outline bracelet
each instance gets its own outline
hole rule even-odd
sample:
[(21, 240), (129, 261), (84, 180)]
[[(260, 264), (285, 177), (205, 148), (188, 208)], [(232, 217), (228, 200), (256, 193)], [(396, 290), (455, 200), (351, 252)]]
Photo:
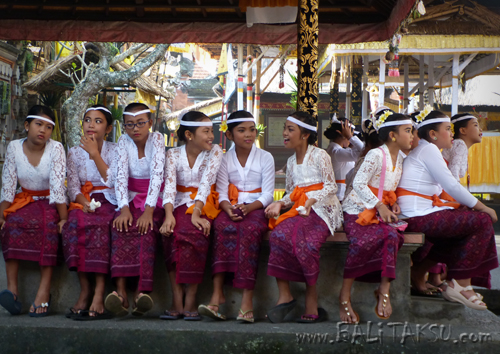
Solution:
[(198, 207), (195, 206), (193, 210), (194, 212), (194, 210), (198, 210), (200, 213), (200, 217), (202, 214), (202, 210)]

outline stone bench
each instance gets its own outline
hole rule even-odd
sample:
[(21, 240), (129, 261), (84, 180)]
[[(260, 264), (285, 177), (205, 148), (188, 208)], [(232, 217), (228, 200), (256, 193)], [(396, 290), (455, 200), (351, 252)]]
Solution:
[[(334, 320), (338, 319), (338, 298), (342, 282), (344, 264), (349, 243), (344, 232), (338, 232), (328, 238), (321, 250), (320, 271), (318, 282), (319, 303), (329, 314), (330, 319)], [(424, 243), (424, 235), (416, 233), (405, 233), (405, 242), (398, 255), (397, 268), (397, 279), (392, 282), (391, 291), (391, 299), (394, 310), (391, 320), (398, 321), (408, 320), (411, 316), (410, 279), (411, 253)], [(278, 297), (277, 285), (274, 278), (267, 276), (267, 264), (269, 253), (269, 232), (262, 243), (257, 281), (254, 296), (254, 308), (256, 318), (263, 318), (267, 310), (275, 305)], [(68, 272), (65, 263), (55, 268), (52, 285), (52, 305), (51, 310), (57, 312), (64, 312), (76, 302), (79, 292), (79, 285), (76, 272)], [(151, 295), (156, 303), (151, 315), (158, 315), (170, 306), (171, 302), (170, 286), (162, 254), (159, 246), (155, 265), (154, 290)], [(352, 300), (353, 305), (363, 321), (370, 320), (374, 321), (378, 320), (373, 309), (376, 303), (373, 291), (377, 285), (357, 282), (353, 285)], [(33, 262), (21, 262), (19, 284), (20, 298), (23, 303), (23, 310), (27, 311), (36, 294), (39, 278), (39, 267)], [(242, 290), (225, 286), (226, 304), (221, 307), (221, 312), (230, 317), (236, 317), (240, 305)], [(210, 266), (211, 255), (209, 254), (204, 280), (200, 285), (198, 293), (198, 303), (209, 303), (212, 291), (212, 284)], [(298, 305), (292, 316), (299, 316), (303, 313), (305, 285), (301, 283), (291, 283), (292, 293), (298, 301)], [(0, 289), (6, 288), (5, 263), (0, 261)], [(108, 281), (108, 292), (114, 289), (112, 282)]]

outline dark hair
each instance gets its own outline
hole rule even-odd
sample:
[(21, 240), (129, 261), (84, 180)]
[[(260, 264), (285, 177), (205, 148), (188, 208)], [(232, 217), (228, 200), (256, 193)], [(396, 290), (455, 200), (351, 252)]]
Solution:
[(388, 111), (392, 112), (393, 113), (397, 113), (392, 110), (393, 109), (387, 108), (383, 108), (385, 109), (382, 109), (375, 114), (373, 115), (377, 118), (381, 115), (387, 112)]
[(324, 131), (324, 136), (331, 141), (337, 140), (338, 138), (342, 137), (342, 134), (338, 132), (340, 131), (341, 132), (342, 131), (342, 127), (341, 122), (346, 122), (350, 123), (349, 119), (343, 117), (339, 118), (338, 119), (340, 123), (331, 123), (329, 127)]
[[(188, 121), (192, 122), (197, 121), (201, 121), (206, 118), (210, 118), (203, 113), (198, 111), (189, 111), (182, 116), (182, 120), (184, 121)], [(177, 129), (177, 134), (179, 141), (181, 141), (186, 142), (185, 131), (189, 131), (193, 134), (195, 134), (195, 132), (199, 127), (195, 126), (191, 127), (192, 126), (186, 126), (180, 125), (178, 131)]]
[[(33, 105), (28, 112), (28, 116), (33, 115), (40, 115), (42, 114), (47, 116), (55, 123), (56, 118), (52, 110), (48, 107), (41, 105)], [(27, 118), (26, 120), (30, 125), (33, 120), (35, 118)]]
[[(437, 122), (437, 123), (428, 124), (418, 129), (418, 137), (425, 140), (429, 142), (431, 142), (430, 135), (429, 137), (429, 132), (432, 130), (437, 131), (439, 128), (440, 124), (442, 124), (441, 122)], [(445, 118), (448, 116), (447, 115), (440, 111), (435, 110), (433, 111), (432, 111), (426, 116), (424, 121), (428, 122), (427, 121), (438, 118)], [(417, 114), (415, 114), (415, 118)]]
[[(317, 126), (317, 120), (310, 115), (309, 113), (302, 111), (297, 111), (290, 115), (290, 116), (306, 124), (314, 126)], [(299, 126), (300, 130), (302, 134), (310, 134), (306, 142), (310, 145), (314, 145), (316, 142), (318, 137), (317, 132), (307, 129), (301, 126)]]
[[(400, 127), (399, 125), (395, 125), (395, 126), (382, 127), (378, 132), (378, 137), (382, 142), (386, 142), (389, 140), (389, 136), (390, 132), (398, 132)], [(389, 122), (407, 120), (412, 118), (408, 116), (403, 114), (397, 113), (393, 113), (393, 114), (388, 116), (385, 122)]]
[[(112, 114), (107, 111), (101, 110), (97, 110), (104, 115), (108, 126), (113, 124), (113, 119)], [(109, 109), (103, 105), (99, 104), (97, 104), (90, 107), (88, 108), (104, 108)]]
[(382, 145), (382, 143), (379, 138), (378, 133), (373, 126), (373, 123), (371, 119), (365, 119), (362, 124), (363, 129), (361, 130), (363, 131), (362, 135), (363, 139), (365, 142), (365, 150), (368, 151), (374, 148), (376, 148)]
[[(124, 112), (137, 112), (143, 110), (149, 110), (149, 108), (146, 104), (142, 103), (131, 103), (124, 108)], [(152, 118), (150, 110), (147, 114), (148, 115), (148, 119), (151, 120)], [(123, 117), (123, 122), (125, 122), (125, 114)]]
[(233, 119), (242, 118), (254, 118), (252, 114), (244, 110), (241, 110), (231, 113), (227, 119), (228, 127), (228, 131), (232, 132), (235, 128), (243, 122), (239, 122), (233, 123), (229, 122)]
[(465, 119), (453, 124), (454, 132), (454, 139), (456, 139), (460, 138), (460, 128), (466, 128), (470, 120), (474, 118), (476, 118), (469, 113), (461, 113), (463, 114), (458, 114), (454, 115), (451, 119), (452, 121), (455, 119), (467, 116), (472, 116), (468, 119)]

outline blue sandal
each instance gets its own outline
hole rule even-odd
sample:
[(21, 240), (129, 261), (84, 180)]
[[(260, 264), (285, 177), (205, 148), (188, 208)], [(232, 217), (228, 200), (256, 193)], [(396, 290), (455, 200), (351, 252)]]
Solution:
[(18, 315), (21, 313), (22, 305), (20, 301), (18, 301), (17, 295), (8, 290), (4, 290), (0, 292), (0, 305), (6, 309), (11, 315)]
[[(45, 317), (49, 315), (49, 311), (51, 302), (51, 294), (49, 297), (49, 302), (45, 303), (42, 303), (38, 306), (37, 307), (33, 301), (32, 305), (34, 310), (32, 313), (30, 310), (29, 315), (31, 317)], [(48, 311), (41, 313), (37, 313), (36, 310), (39, 308), (45, 308), (46, 306), (47, 310)]]

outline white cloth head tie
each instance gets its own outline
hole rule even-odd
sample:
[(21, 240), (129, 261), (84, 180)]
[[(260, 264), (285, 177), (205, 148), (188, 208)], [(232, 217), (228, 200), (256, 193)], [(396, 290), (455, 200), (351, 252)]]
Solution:
[(477, 117), (471, 115), (468, 115), (454, 119), (451, 120), (451, 123), (455, 124), (460, 121), (471, 119), (477, 119)]
[(335, 112), (331, 119), (331, 123), (341, 124), (342, 123), (338, 120), (337, 115)]
[(129, 115), (135, 117), (142, 114), (147, 113), (151, 113), (151, 110), (149, 109), (145, 109), (140, 111), (133, 113), (135, 112), (123, 112), (123, 115)]
[(90, 111), (94, 111), (98, 110), (106, 112), (110, 114), (112, 114), (110, 110), (104, 107), (91, 107), (86, 110), (85, 114), (89, 112)]
[(40, 116), (36, 115), (35, 115), (30, 115), (25, 118), (27, 119), (31, 119), (29, 118), (36, 119), (37, 119), (45, 121), (49, 123), (50, 123), (55, 126), (55, 122), (50, 119)]
[(289, 116), (288, 118), (287, 116), (287, 120), (292, 122), (307, 129), (312, 131), (317, 132), (317, 127), (315, 126), (310, 125), (303, 122), (293, 117)]
[(256, 123), (255, 118), (251, 117), (247, 117), (243, 118), (237, 118), (225, 121), (227, 122), (227, 124), (237, 123), (246, 122), (252, 122)]
[(413, 121), (410, 119), (405, 120), (393, 121), (384, 123), (378, 128), (379, 130), (385, 127), (394, 126), (396, 126), (408, 124), (413, 125)]
[(180, 120), (180, 125), (191, 127), (212, 127), (213, 125), (212, 121), (208, 122), (198, 121), (186, 121)]
[(447, 118), (437, 118), (426, 120), (425, 120), (421, 123), (417, 125), (417, 130), (426, 125), (446, 122), (451, 123), (451, 121), (449, 117), (445, 117)]

